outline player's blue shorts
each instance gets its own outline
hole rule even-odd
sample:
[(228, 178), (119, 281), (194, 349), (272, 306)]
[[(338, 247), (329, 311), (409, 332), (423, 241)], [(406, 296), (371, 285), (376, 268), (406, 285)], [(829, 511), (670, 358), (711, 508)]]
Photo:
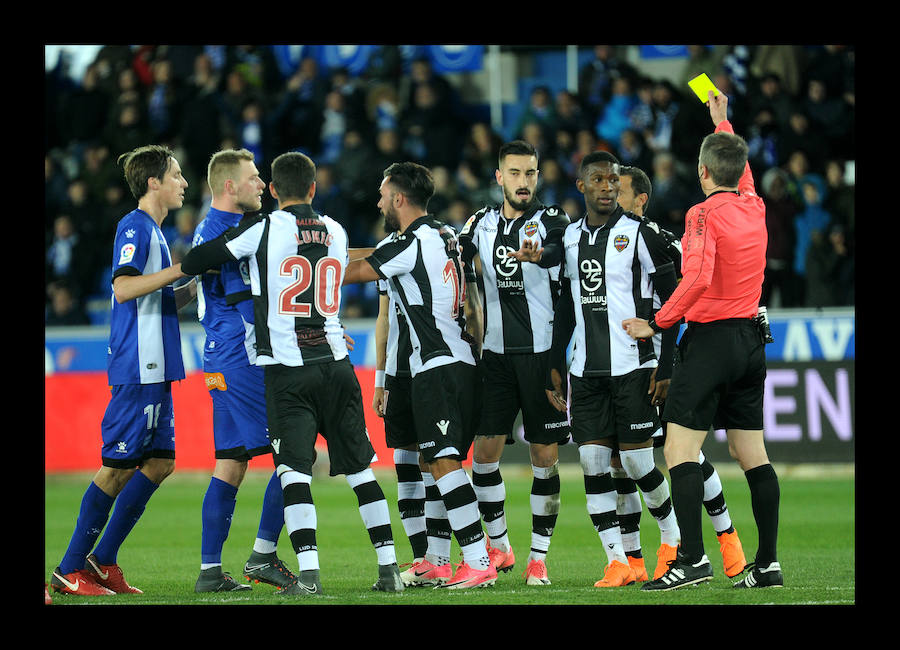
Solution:
[(103, 444), (100, 458), (104, 466), (120, 469), (132, 469), (141, 465), (148, 457), (175, 459), (174, 413), (170, 381), (164, 383), (119, 385), (111, 387), (111, 398), (103, 418), (101, 426)]
[(230, 459), (244, 461), (256, 456), (272, 452), (268, 435), (265, 396), (264, 368), (256, 366), (245, 366), (228, 369), (214, 373), (205, 373), (206, 384), (213, 402), (213, 429), (216, 459)]

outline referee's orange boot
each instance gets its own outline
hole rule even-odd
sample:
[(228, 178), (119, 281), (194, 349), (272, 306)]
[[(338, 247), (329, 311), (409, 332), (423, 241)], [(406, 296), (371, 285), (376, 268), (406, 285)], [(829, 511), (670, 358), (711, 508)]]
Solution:
[(654, 580), (659, 579), (668, 570), (670, 561), (671, 563), (676, 559), (677, 547), (666, 544), (661, 544), (657, 552), (658, 561), (654, 573)]
[(629, 564), (634, 571), (636, 578), (635, 577), (636, 582), (644, 582), (650, 579), (649, 578), (645, 565), (643, 557), (636, 557), (628, 556), (627, 558)]
[(613, 560), (605, 569), (604, 577), (595, 583), (594, 587), (601, 588), (627, 586), (636, 582), (636, 577), (634, 569), (628, 564), (623, 563), (617, 560)]
[(737, 531), (733, 529), (731, 533), (722, 533), (717, 536), (723, 561), (724, 569), (726, 576), (733, 577), (741, 573), (745, 568), (747, 563)]
[(142, 590), (131, 586), (125, 581), (123, 573), (118, 564), (104, 565), (99, 564), (95, 556), (92, 554), (87, 557), (85, 570), (91, 573), (98, 584), (117, 594), (143, 594)]

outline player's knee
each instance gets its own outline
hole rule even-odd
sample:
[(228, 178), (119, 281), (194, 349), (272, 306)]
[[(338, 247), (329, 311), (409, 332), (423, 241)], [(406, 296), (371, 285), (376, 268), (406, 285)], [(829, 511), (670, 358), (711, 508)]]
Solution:
[(141, 470), (153, 483), (160, 484), (166, 478), (174, 472), (175, 468), (175, 459), (169, 458), (152, 458), (147, 460)]
[(637, 481), (656, 469), (652, 447), (640, 448), (620, 451), (621, 463), (630, 479)]
[(610, 464), (612, 452), (611, 448), (595, 444), (584, 444), (579, 447), (579, 457), (583, 473), (587, 476), (598, 476), (610, 472)]

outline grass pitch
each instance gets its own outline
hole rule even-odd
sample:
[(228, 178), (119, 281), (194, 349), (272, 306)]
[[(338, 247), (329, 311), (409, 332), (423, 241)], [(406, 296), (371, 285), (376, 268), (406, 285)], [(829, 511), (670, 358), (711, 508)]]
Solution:
[[(129, 582), (143, 590), (144, 594), (97, 598), (83, 598), (53, 594), (54, 605), (308, 605), (403, 606), (502, 605), (506, 606), (673, 605), (855, 605), (855, 480), (852, 472), (817, 474), (794, 468), (776, 466), (781, 482), (779, 557), (786, 581), (783, 589), (735, 590), (723, 571), (716, 538), (708, 519), (704, 523), (704, 542), (716, 576), (710, 583), (667, 593), (643, 593), (637, 585), (606, 590), (592, 587), (601, 576), (607, 559), (586, 512), (582, 477), (577, 466), (562, 468), (561, 510), (547, 561), (552, 586), (527, 588), (522, 577), (530, 546), (530, 467), (511, 465), (501, 467), (507, 487), (506, 511), (510, 538), (517, 562), (512, 572), (502, 573), (492, 588), (457, 591), (411, 588), (397, 595), (369, 591), (377, 577), (376, 558), (358, 511), (354, 495), (343, 477), (314, 476), (312, 490), (318, 517), (318, 542), (322, 584), (326, 595), (318, 598), (284, 598), (268, 585), (254, 583), (252, 591), (238, 594), (197, 594), (192, 591), (200, 565), (201, 503), (210, 477), (200, 473), (175, 472), (153, 496), (141, 520), (117, 556)], [(65, 552), (90, 474), (46, 475), (45, 480), (45, 582)], [(268, 475), (250, 471), (241, 486), (229, 536), (223, 552), (223, 568), (239, 580), (257, 530), (259, 510)], [(726, 500), (749, 562), (756, 551), (756, 532), (746, 482), (741, 474), (720, 468)], [(396, 509), (396, 478), (391, 471), (376, 473), (389, 502), (399, 563), (412, 561), (411, 552)], [(659, 543), (659, 528), (645, 509), (641, 522), (642, 542), (647, 570), (652, 575)], [(286, 533), (281, 534), (278, 554), (295, 572), (297, 564)], [(453, 561), (458, 561), (461, 553), (453, 541)]]

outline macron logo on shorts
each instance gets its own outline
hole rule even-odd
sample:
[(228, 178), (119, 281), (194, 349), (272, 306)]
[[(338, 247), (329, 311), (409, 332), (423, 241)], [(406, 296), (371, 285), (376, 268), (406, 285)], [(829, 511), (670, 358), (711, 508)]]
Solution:
[(449, 420), (441, 420), (436, 423), (436, 425), (443, 435), (446, 436), (448, 428), (450, 423)]

